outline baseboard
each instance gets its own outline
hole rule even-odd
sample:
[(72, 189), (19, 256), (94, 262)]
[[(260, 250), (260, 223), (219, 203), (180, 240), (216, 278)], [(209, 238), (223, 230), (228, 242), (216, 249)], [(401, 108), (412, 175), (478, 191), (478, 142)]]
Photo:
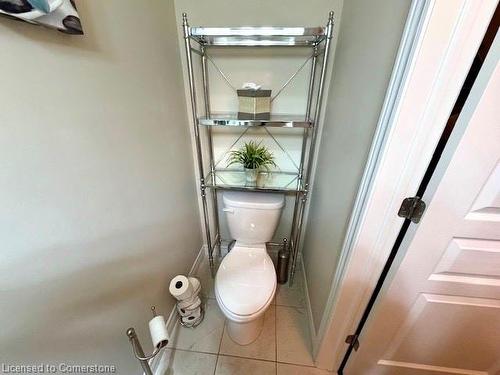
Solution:
[[(153, 374), (157, 375), (161, 375), (165, 374), (168, 366), (168, 361), (164, 360), (165, 354), (165, 350), (163, 350), (161, 354), (157, 356), (150, 361), (150, 366)], [(191, 276), (195, 275), (199, 267), (203, 261), (205, 257), (206, 251), (206, 247), (204, 244), (200, 249), (197, 256), (192, 265), (187, 276)], [(177, 312), (175, 306), (172, 309), (166, 322), (166, 325), (169, 336), (172, 336), (175, 327), (178, 323), (178, 319)]]
[(306, 309), (308, 318), (309, 328), (311, 339), (313, 360), (316, 356), (319, 345), (318, 344), (318, 338), (317, 336), (313, 318), (312, 309), (309, 296), (307, 278), (304, 264), (301, 253), (299, 254), (300, 258), (300, 262), (302, 270), (304, 289), (306, 304)]

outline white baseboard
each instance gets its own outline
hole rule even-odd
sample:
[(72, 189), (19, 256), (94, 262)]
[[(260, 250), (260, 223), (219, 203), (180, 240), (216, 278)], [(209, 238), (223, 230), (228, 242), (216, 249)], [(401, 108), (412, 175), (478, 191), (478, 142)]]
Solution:
[(308, 318), (309, 328), (311, 339), (313, 359), (315, 358), (319, 346), (318, 343), (318, 339), (314, 323), (311, 304), (308, 290), (308, 286), (305, 268), (304, 263), (302, 258), (302, 254), (299, 254), (301, 267), (302, 269), (303, 281), (305, 297), (306, 305), (306, 309)]
[[(168, 362), (164, 359), (165, 355), (165, 350), (163, 350), (161, 354), (157, 356), (150, 361), (150, 366), (153, 374), (158, 375), (162, 375), (166, 373)], [(203, 261), (206, 255), (206, 247), (205, 245), (200, 248), (197, 256), (190, 269), (188, 276), (192, 276), (195, 275), (200, 265)], [(175, 306), (172, 309), (166, 322), (167, 332), (168, 330), (169, 337), (171, 337), (175, 327), (178, 322), (178, 318)]]

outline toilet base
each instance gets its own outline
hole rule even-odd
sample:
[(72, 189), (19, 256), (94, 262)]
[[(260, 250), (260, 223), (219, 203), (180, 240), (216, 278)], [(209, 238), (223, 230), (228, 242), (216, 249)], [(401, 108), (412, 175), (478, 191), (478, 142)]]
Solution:
[(236, 343), (240, 345), (248, 345), (255, 341), (259, 336), (262, 330), (263, 326), (264, 318), (264, 313), (259, 318), (245, 323), (240, 323), (229, 320), (227, 325), (229, 337)]

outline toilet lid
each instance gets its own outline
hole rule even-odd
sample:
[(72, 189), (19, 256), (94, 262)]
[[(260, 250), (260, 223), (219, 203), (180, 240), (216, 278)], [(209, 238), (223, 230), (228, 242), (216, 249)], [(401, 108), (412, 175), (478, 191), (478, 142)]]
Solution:
[(216, 288), (220, 299), (228, 310), (237, 315), (251, 315), (262, 309), (273, 295), (276, 287), (276, 275), (273, 263), (266, 250), (262, 248), (241, 247), (236, 245), (221, 263), (216, 278)]

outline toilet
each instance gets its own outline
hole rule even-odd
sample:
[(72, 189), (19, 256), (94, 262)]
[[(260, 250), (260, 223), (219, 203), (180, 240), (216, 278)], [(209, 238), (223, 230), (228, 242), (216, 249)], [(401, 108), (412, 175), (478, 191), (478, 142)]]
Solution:
[(272, 261), (267, 252), (266, 245), (272, 238), (278, 224), (285, 201), (284, 194), (228, 191), (223, 193), (223, 208), (231, 236), (237, 241), (230, 251), (223, 259), (216, 274), (215, 285), (215, 294), (219, 307), (228, 320), (227, 328), (229, 335), (233, 341), (241, 345), (247, 345), (256, 340), (262, 330), (265, 312), (273, 300), (277, 286), (275, 269)]

